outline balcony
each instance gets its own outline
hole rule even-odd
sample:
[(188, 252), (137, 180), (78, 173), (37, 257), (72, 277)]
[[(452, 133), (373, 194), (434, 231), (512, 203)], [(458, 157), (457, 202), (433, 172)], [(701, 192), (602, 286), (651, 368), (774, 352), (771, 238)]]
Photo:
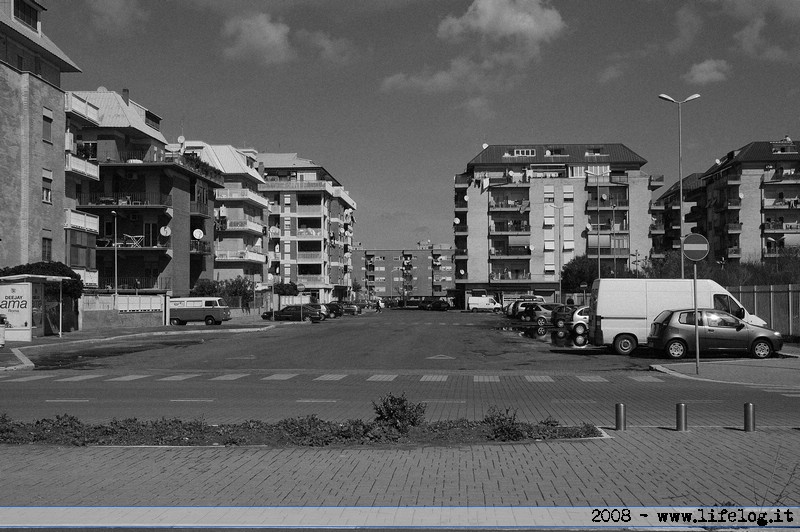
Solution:
[(771, 188), (773, 185), (796, 184), (800, 183), (800, 168), (796, 169), (783, 169), (782, 171), (772, 170), (767, 171), (762, 174), (761, 181), (762, 186), (769, 187)]
[(732, 186), (737, 186), (742, 184), (741, 174), (736, 174), (738, 175), (730, 175), (725, 178), (725, 181), (727, 185)]
[(253, 250), (217, 250), (215, 254), (215, 260), (219, 262), (242, 262), (267, 263), (267, 255), (261, 252)]
[(665, 227), (663, 223), (651, 223), (649, 227), (649, 234), (652, 235), (664, 234), (665, 232)]
[(648, 189), (652, 191), (661, 187), (664, 185), (665, 181), (664, 175), (650, 175), (648, 178)]
[(764, 198), (762, 201), (762, 208), (768, 210), (775, 210), (794, 209), (800, 206), (800, 197), (796, 196), (792, 198), (785, 198), (781, 196), (774, 198)]
[(297, 275), (297, 284), (303, 284), (309, 287), (313, 287), (327, 284), (327, 279), (325, 275)]
[(658, 201), (651, 201), (650, 200), (648, 212), (653, 212), (664, 211), (665, 209), (665, 203), (662, 199)]
[(324, 258), (323, 252), (319, 251), (298, 251), (297, 253), (296, 260), (299, 262), (323, 262)]
[(467, 210), (468, 208), (468, 202), (464, 200), (457, 200), (459, 201), (455, 201), (455, 210)]
[(298, 204), (294, 210), (295, 213), (300, 214), (308, 215), (321, 216), (325, 214), (322, 205), (318, 204), (310, 205), (302, 205)]
[(491, 235), (501, 235), (512, 234), (517, 235), (526, 234), (530, 234), (531, 230), (530, 225), (526, 222), (517, 221), (519, 222), (500, 223), (490, 226), (489, 233)]
[[(172, 290), (172, 277), (133, 277), (125, 276), (117, 278), (118, 288), (120, 290)], [(107, 290), (113, 290), (115, 278), (113, 277), (99, 277), (98, 286)]]
[(257, 185), (259, 192), (294, 191), (322, 191), (327, 192), (332, 195), (334, 194), (334, 189), (331, 183), (327, 181), (302, 181), (283, 179), (266, 178), (266, 183)]
[(97, 252), (109, 252), (114, 250), (114, 248), (127, 250), (132, 249), (139, 251), (157, 251), (164, 252), (171, 248), (171, 237), (158, 236), (158, 238), (152, 238), (141, 235), (137, 235), (121, 234), (115, 239), (113, 235), (105, 235), (96, 239), (96, 248)]
[(741, 258), (741, 248), (737, 246), (733, 246), (735, 247), (728, 247), (726, 251), (727, 251), (727, 258)]
[(510, 246), (503, 249), (492, 249), (489, 258), (493, 260), (498, 259), (508, 259), (521, 258), (525, 259), (531, 256), (531, 252), (530, 247), (526, 246)]
[(249, 219), (234, 219), (228, 218), (225, 230), (227, 232), (246, 232), (248, 233), (262, 235), (264, 226), (260, 223)]
[(77, 229), (95, 234), (99, 234), (99, 217), (95, 215), (74, 210), (68, 209), (64, 209), (65, 215), (65, 219), (64, 228), (69, 229)]
[(99, 108), (86, 100), (70, 92), (65, 92), (65, 112), (72, 115), (83, 119), (87, 122), (95, 126), (100, 125)]
[(530, 272), (522, 271), (494, 271), (490, 273), (489, 278), (492, 281), (496, 281), (500, 282), (505, 281), (530, 281), (532, 277)]
[(191, 240), (189, 243), (189, 250), (191, 254), (200, 254), (204, 255), (211, 254), (212, 250), (211, 242), (198, 240)]
[(324, 238), (325, 234), (322, 228), (298, 228), (295, 236), (299, 237), (315, 239), (319, 239)]
[(726, 229), (728, 234), (732, 234), (741, 233), (742, 231), (743, 224), (740, 222), (735, 222), (731, 223), (727, 223), (726, 225)]
[(205, 218), (211, 217), (211, 208), (209, 204), (195, 201), (190, 201), (190, 215), (200, 216)]
[(737, 210), (741, 208), (741, 199), (737, 198), (733, 198), (735, 199), (728, 199), (725, 205), (727, 209)]
[(66, 153), (65, 171), (73, 173), (99, 181), (99, 166), (94, 162), (83, 159), (71, 153)]
[(629, 204), (629, 200), (625, 198), (613, 198), (613, 197), (606, 200), (602, 200), (599, 202), (595, 199), (591, 199), (587, 200), (587, 210), (589, 211), (618, 209), (621, 210), (627, 210)]
[(94, 270), (88, 270), (85, 268), (72, 266), (71, 269), (80, 276), (85, 286), (88, 287), (94, 288), (98, 287), (99, 277), (98, 271)]
[(456, 188), (466, 188), (472, 183), (473, 179), (471, 175), (461, 174), (454, 177), (454, 184)]
[(454, 225), (454, 233), (457, 234), (464, 234), (468, 233), (468, 226), (465, 224), (456, 224), (458, 225)]
[(243, 201), (260, 206), (265, 209), (269, 209), (270, 203), (268, 199), (254, 191), (247, 189), (215, 189), (215, 199), (218, 201)]
[(524, 208), (529, 207), (529, 201), (520, 199), (513, 200), (512, 198), (508, 200), (497, 200), (499, 201), (490, 200), (489, 205), (489, 209), (493, 211), (519, 211)]
[(796, 222), (770, 221), (764, 222), (764, 233), (785, 233), (796, 234), (800, 233), (800, 223)]
[(455, 259), (459, 258), (463, 259), (468, 257), (468, 249), (466, 248), (455, 248), (453, 258)]
[(78, 205), (81, 207), (103, 207), (134, 206), (138, 207), (142, 206), (157, 207), (164, 208), (172, 206), (172, 197), (169, 195), (165, 195), (157, 193), (137, 193), (111, 193), (107, 194), (103, 193), (80, 194), (78, 198)]

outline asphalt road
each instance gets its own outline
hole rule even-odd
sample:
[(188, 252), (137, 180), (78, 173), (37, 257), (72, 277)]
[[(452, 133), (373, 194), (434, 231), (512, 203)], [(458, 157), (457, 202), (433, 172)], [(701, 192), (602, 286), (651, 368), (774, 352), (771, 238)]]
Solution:
[(688, 403), (690, 422), (707, 426), (740, 426), (743, 402), (757, 403), (760, 425), (797, 426), (800, 399), (770, 392), (763, 388), (691, 381), (649, 371), (650, 364), (664, 362), (645, 353), (625, 358), (590, 347), (574, 347), (548, 329), (542, 334), (496, 315), (395, 310), (309, 324), (263, 323), (269, 329), (238, 334), (199, 326), (177, 329), (186, 334), (64, 344), (29, 353), (38, 369), (0, 374), (0, 412), (25, 421), (69, 412), (90, 423), (129, 417), (144, 419), (183, 417), (218, 423), (256, 419), (272, 421), (294, 416), (315, 414), (326, 420), (373, 417), (372, 402), (388, 393), (405, 393), (410, 400), (428, 403), (427, 419), (482, 418), (490, 406), (515, 409), (522, 420), (539, 421), (551, 415), (566, 425), (587, 422), (608, 426), (614, 425), (614, 405), (619, 402), (627, 404), (629, 426), (675, 426), (675, 402)]

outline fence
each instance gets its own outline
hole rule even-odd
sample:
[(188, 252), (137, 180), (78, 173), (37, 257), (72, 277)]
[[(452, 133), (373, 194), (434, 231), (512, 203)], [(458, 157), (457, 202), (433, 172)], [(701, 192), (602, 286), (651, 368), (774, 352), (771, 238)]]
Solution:
[(749, 311), (765, 320), (769, 327), (780, 332), (784, 335), (793, 336), (800, 334), (800, 285), (790, 284), (786, 285), (768, 285), (748, 286), (726, 287), (730, 293), (740, 301)]

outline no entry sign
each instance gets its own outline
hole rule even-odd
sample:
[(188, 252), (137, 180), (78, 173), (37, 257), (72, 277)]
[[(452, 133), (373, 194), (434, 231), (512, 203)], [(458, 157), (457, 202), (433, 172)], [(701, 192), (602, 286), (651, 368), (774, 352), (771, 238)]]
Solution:
[(683, 243), (683, 253), (686, 258), (693, 261), (699, 261), (704, 259), (708, 256), (709, 246), (707, 239), (703, 235), (695, 233), (685, 236)]

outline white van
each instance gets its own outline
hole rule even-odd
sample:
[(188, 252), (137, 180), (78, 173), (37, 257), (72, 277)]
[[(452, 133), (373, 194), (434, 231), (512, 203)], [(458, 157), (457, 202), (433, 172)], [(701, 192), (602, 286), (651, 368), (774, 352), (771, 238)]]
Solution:
[[(598, 279), (594, 281), (591, 294), (589, 317), (589, 341), (594, 345), (612, 347), (615, 352), (622, 355), (630, 354), (638, 345), (647, 345), (647, 337), (652, 323), (658, 314), (664, 310), (694, 308), (693, 279), (627, 279)], [(749, 323), (765, 326), (767, 322), (751, 314), (722, 286), (710, 279), (697, 279), (697, 308), (713, 308), (725, 311)]]
[(502, 310), (500, 304), (495, 301), (493, 297), (489, 296), (470, 296), (468, 299), (467, 309), (472, 312), (485, 311), (498, 312), (496, 311)]
[(169, 304), (169, 323), (172, 325), (184, 325), (190, 321), (201, 321), (208, 325), (219, 325), (224, 321), (231, 320), (231, 314), (230, 309), (222, 298), (216, 297), (187, 297), (183, 298), (171, 298)]

